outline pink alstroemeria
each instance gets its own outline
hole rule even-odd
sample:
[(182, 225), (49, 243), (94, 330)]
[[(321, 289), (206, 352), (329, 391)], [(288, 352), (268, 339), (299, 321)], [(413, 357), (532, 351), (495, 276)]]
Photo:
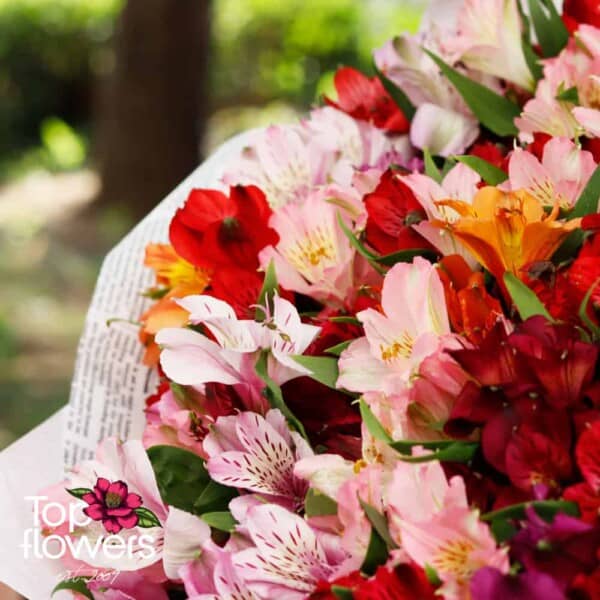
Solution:
[(441, 74), (436, 64), (423, 50), (423, 46), (439, 54), (440, 52), (439, 42), (434, 39), (426, 39), (423, 35), (411, 36), (403, 35), (388, 42), (381, 48), (374, 52), (375, 63), (380, 70), (403, 90), (417, 109), (411, 124), (410, 137), (413, 146), (422, 149), (427, 148), (432, 154), (444, 156), (461, 153), (475, 141), (479, 132), (478, 123), (454, 87)]
[(443, 286), (434, 266), (423, 258), (418, 257), (411, 263), (399, 263), (388, 272), (383, 282), (382, 301), (383, 313), (370, 308), (358, 313), (357, 317), (364, 326), (366, 336), (354, 341), (342, 354), (339, 361), (340, 375), (337, 383), (338, 387), (357, 392), (381, 391), (388, 394), (404, 389), (421, 361), (439, 348), (443, 337), (450, 333)]
[(478, 511), (469, 508), (463, 479), (457, 475), (448, 482), (439, 462), (432, 461), (422, 464), (411, 464), (399, 462), (393, 473), (393, 479), (388, 492), (388, 515), (391, 535), (396, 542), (400, 544), (409, 557), (422, 567), (429, 566), (434, 569), (443, 583), (437, 593), (449, 600), (466, 600), (470, 599), (469, 586), (471, 577), (480, 568), (491, 565), (505, 574), (510, 569), (506, 549), (499, 549), (487, 525), (479, 520)]
[[(453, 199), (471, 203), (477, 191), (481, 178), (475, 171), (461, 163), (457, 163), (445, 176), (440, 184), (425, 174), (415, 173), (403, 177), (402, 181), (409, 186), (424, 209), (429, 220), (437, 219), (452, 223), (460, 217), (452, 208), (436, 205), (438, 201)], [(451, 232), (434, 226), (428, 221), (419, 222), (412, 227), (433, 245), (444, 255), (459, 254), (465, 258), (473, 267), (476, 263), (470, 253), (459, 241), (455, 239)]]
[(220, 417), (204, 441), (204, 449), (208, 457), (207, 468), (212, 479), (224, 485), (247, 490), (259, 494), (270, 502), (277, 502), (293, 510), (303, 505), (308, 485), (305, 481), (294, 475), (294, 467), (297, 461), (303, 458), (314, 456), (310, 447), (299, 434), (290, 430), (282, 413), (276, 409), (272, 409), (263, 417), (255, 412), (245, 412), (232, 416)]
[(338, 213), (342, 214), (338, 206), (329, 201), (321, 192), (313, 192), (302, 205), (288, 205), (275, 212), (268, 223), (279, 234), (280, 240), (276, 247), (268, 246), (259, 253), (260, 264), (265, 267), (273, 260), (279, 281), (284, 288), (307, 295), (319, 301), (333, 304), (338, 307), (342, 307), (354, 288), (354, 273), (355, 251), (338, 223)]
[[(534, 98), (527, 102), (520, 117), (514, 121), (520, 131), (521, 140), (531, 141), (533, 132), (543, 132), (555, 137), (567, 137), (571, 139), (584, 133), (595, 136), (600, 132), (600, 121), (597, 109), (597, 99), (600, 93), (600, 79), (597, 74), (600, 68), (600, 29), (587, 25), (581, 25), (576, 34), (576, 39), (572, 39), (557, 57), (544, 60), (543, 78), (538, 84)], [(571, 100), (561, 100), (557, 98), (561, 93), (574, 87), (577, 93), (578, 106)]]
[(470, 68), (514, 83), (526, 90), (533, 92), (535, 81), (524, 55), (522, 41), (522, 24), (517, 0), (464, 0), (458, 15), (458, 35), (450, 37), (444, 43), (445, 50)]
[(543, 155), (541, 163), (533, 154), (519, 148), (514, 149), (509, 162), (509, 184), (511, 190), (525, 189), (545, 206), (552, 207), (557, 201), (562, 209), (568, 209), (572, 207), (580, 195), (596, 167), (593, 156), (590, 152), (582, 150), (569, 139), (557, 137), (548, 141), (544, 147)]
[(331, 546), (331, 539), (320, 536), (304, 519), (280, 506), (273, 503), (249, 509), (244, 525), (254, 546), (233, 554), (232, 561), (236, 571), (245, 582), (248, 589), (256, 594), (260, 598), (284, 598), (288, 600), (299, 600), (307, 597), (316, 588), (318, 581), (327, 581), (345, 573), (340, 573), (341, 560), (346, 555), (340, 552), (335, 543)]
[(260, 350), (270, 349), (268, 368), (270, 377), (279, 385), (307, 372), (290, 357), (296, 354), (302, 354), (320, 331), (318, 327), (302, 323), (295, 307), (288, 301), (276, 295), (273, 299), (274, 310), (272, 315), (266, 314), (263, 322), (238, 319), (232, 307), (225, 302), (207, 295), (193, 295), (177, 301), (190, 313), (190, 323), (204, 325), (211, 333), (216, 341), (190, 329), (178, 328), (165, 328), (156, 335), (156, 342), (162, 346), (161, 366), (169, 378), (182, 385), (200, 386), (210, 382), (216, 382), (234, 386), (249, 409), (264, 413), (268, 408), (268, 404), (262, 395), (264, 384), (254, 372)]
[(302, 204), (309, 193), (320, 186), (335, 182), (345, 186), (350, 186), (354, 171), (374, 167), (384, 170), (392, 163), (406, 164), (412, 156), (407, 136), (389, 136), (371, 124), (357, 121), (341, 111), (331, 107), (323, 107), (313, 111), (309, 118), (297, 125), (289, 126), (273, 126), (262, 132), (257, 133), (251, 144), (243, 150), (234, 167), (226, 172), (223, 178), (225, 183), (233, 185), (256, 185), (264, 192), (270, 205), (275, 209), (291, 203)]
[(189, 600), (262, 600), (262, 597), (255, 594), (249, 589), (233, 565), (232, 560), (232, 552), (215, 544), (212, 540), (208, 540), (203, 546), (199, 557), (195, 560), (184, 565), (179, 572), (180, 576), (184, 583), (186, 592)]

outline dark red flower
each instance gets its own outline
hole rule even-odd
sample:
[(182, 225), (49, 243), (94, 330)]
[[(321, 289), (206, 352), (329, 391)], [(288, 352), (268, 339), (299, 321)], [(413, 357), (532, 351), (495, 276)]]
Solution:
[(320, 446), (330, 452), (335, 452), (350, 460), (358, 460), (361, 456), (361, 419), (357, 406), (352, 404), (351, 399), (347, 395), (327, 387), (308, 377), (300, 377), (282, 385), (282, 391), (286, 404), (297, 418), (303, 423), (311, 443), (315, 447)]
[(518, 575), (506, 575), (492, 567), (483, 567), (477, 571), (471, 579), (470, 588), (472, 600), (565, 600), (565, 596), (559, 585), (548, 575), (534, 571), (522, 573)]
[(580, 333), (576, 327), (566, 324), (552, 324), (540, 315), (529, 319), (520, 325), (517, 331), (510, 336), (510, 344), (524, 361), (541, 385), (544, 401), (554, 407), (561, 408), (574, 405), (582, 399), (586, 388), (592, 382), (598, 355), (598, 346), (581, 341)]
[(600, 27), (600, 0), (564, 0), (563, 9), (563, 14), (564, 16), (573, 20), (578, 24), (584, 23), (592, 25), (596, 27)]
[(364, 201), (368, 215), (366, 230), (366, 240), (374, 249), (383, 254), (388, 254), (402, 249), (419, 248), (431, 248), (430, 244), (410, 226), (427, 218), (426, 213), (412, 191), (401, 179), (393, 169), (388, 169), (382, 176), (378, 185), (373, 192), (365, 196)]
[(583, 573), (576, 576), (570, 587), (569, 599), (578, 600), (596, 600), (600, 599), (600, 566), (590, 574), (585, 574)]
[(583, 520), (593, 524), (597, 523), (600, 516), (600, 421), (595, 421), (581, 434), (576, 447), (576, 462), (585, 481), (574, 485), (565, 490), (564, 498), (577, 503)]
[(568, 449), (556, 439), (549, 437), (525, 424), (513, 435), (506, 449), (505, 460), (507, 473), (512, 483), (518, 488), (525, 491), (530, 491), (533, 487), (541, 484), (551, 488), (557, 488), (572, 476), (572, 465)]
[(332, 585), (350, 590), (354, 600), (434, 600), (437, 596), (423, 569), (415, 564), (409, 563), (399, 564), (395, 569), (390, 569), (384, 566), (379, 567), (372, 578), (366, 579), (360, 575), (357, 571), (350, 574), (333, 582), (321, 582), (315, 592), (310, 596), (311, 600), (334, 600), (338, 597), (331, 591)]
[(129, 493), (127, 484), (122, 481), (111, 482), (104, 478), (99, 478), (92, 490), (81, 497), (89, 505), (82, 511), (94, 521), (101, 521), (105, 529), (112, 534), (118, 533), (123, 529), (129, 529), (137, 526), (139, 518), (134, 509), (142, 507), (142, 499), (137, 493)]
[(240, 319), (253, 319), (256, 310), (255, 306), (258, 300), (264, 279), (264, 275), (254, 270), (246, 270), (239, 268), (230, 267), (216, 270), (211, 283), (211, 289), (206, 293), (226, 302), (231, 305)]
[(409, 128), (409, 123), (405, 116), (384, 88), (378, 77), (369, 78), (359, 71), (350, 67), (342, 67), (335, 73), (334, 82), (338, 97), (337, 103), (325, 97), (325, 102), (348, 114), (356, 119), (371, 122), (377, 127), (388, 132), (398, 134), (407, 132)]
[(265, 246), (278, 243), (278, 234), (267, 225), (272, 212), (262, 191), (254, 186), (235, 186), (230, 189), (229, 197), (219, 191), (203, 189), (196, 189), (191, 191), (184, 206), (177, 211), (170, 225), (170, 241), (178, 255), (197, 266), (204, 267), (236, 267), (249, 270), (256, 270), (259, 265), (258, 254)]
[(533, 154), (540, 161), (542, 161), (544, 148), (546, 144), (553, 137), (548, 134), (540, 132), (536, 132), (533, 134), (534, 140), (527, 145), (527, 151)]

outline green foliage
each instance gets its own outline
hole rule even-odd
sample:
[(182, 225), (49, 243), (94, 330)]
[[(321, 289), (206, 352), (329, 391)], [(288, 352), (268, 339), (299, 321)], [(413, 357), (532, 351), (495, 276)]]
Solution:
[[(91, 109), (91, 82), (94, 75), (101, 72), (105, 63), (111, 60), (106, 46), (112, 34), (115, 17), (122, 4), (120, 0), (0, 0), (0, 63), (3, 67), (0, 71), (0, 156), (5, 161), (26, 149), (39, 144), (40, 128), (44, 120), (53, 114), (79, 128), (87, 126)], [(37, 160), (48, 160), (48, 154), (37, 155)]]

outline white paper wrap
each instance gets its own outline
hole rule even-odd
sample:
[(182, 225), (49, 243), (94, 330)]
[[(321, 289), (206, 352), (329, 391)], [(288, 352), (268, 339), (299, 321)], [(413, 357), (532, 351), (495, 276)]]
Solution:
[[(140, 438), (144, 427), (144, 400), (153, 391), (157, 381), (154, 372), (141, 363), (143, 349), (138, 340), (138, 328), (121, 322), (107, 326), (107, 320), (115, 318), (138, 320), (148, 302), (140, 293), (153, 283), (153, 273), (142, 264), (147, 243), (167, 241), (170, 220), (176, 209), (183, 204), (190, 190), (198, 187), (226, 189), (220, 181), (226, 167), (231, 164), (256, 132), (252, 130), (233, 138), (224, 144), (171, 193), (115, 247), (108, 254), (101, 269), (78, 348), (74, 377), (68, 406), (0, 454), (0, 580), (31, 600), (47, 600), (63, 569), (59, 560), (25, 559), (22, 547), (24, 530), (32, 526), (32, 506), (24, 497), (39, 494), (40, 490), (63, 479), (64, 470), (93, 455), (97, 445), (104, 437), (115, 436), (125, 440)], [(64, 592), (53, 596), (58, 599), (72, 597)]]

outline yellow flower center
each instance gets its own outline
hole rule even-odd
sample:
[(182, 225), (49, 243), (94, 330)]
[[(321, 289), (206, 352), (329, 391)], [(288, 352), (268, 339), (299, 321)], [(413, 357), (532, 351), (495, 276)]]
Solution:
[(328, 263), (334, 263), (336, 260), (336, 250), (332, 233), (324, 227), (318, 227), (307, 235), (304, 239), (300, 240), (293, 246), (289, 248), (285, 252), (286, 257), (291, 264), (305, 277), (310, 280), (314, 278), (314, 269), (324, 269)]
[(432, 566), (439, 572), (450, 573), (454, 575), (459, 581), (467, 579), (472, 573), (473, 569), (468, 560), (471, 553), (474, 551), (475, 547), (471, 541), (464, 539), (447, 541), (439, 547), (437, 553), (432, 561)]
[(400, 356), (404, 358), (408, 358), (412, 352), (414, 341), (410, 335), (406, 332), (403, 332), (400, 338), (395, 340), (391, 345), (387, 346), (380, 344), (381, 359), (385, 362), (392, 362)]

